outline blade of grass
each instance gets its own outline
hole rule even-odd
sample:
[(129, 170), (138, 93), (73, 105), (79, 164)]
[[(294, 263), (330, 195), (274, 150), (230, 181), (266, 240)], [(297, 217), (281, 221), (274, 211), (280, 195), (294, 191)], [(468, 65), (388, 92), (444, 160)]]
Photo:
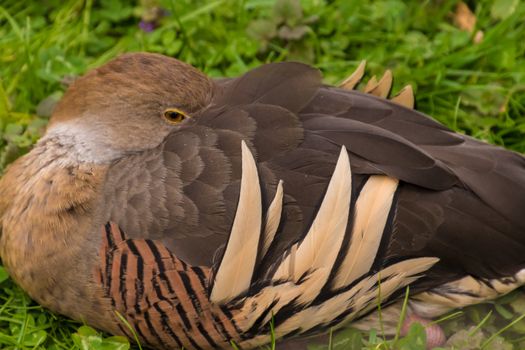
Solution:
[(514, 320), (504, 327), (499, 330), (495, 333), (490, 336), (482, 345), (481, 348), (482, 350), (486, 348), (495, 338), (510, 328), (515, 324), (519, 322), (525, 318), (525, 314), (522, 315)]
[(121, 322), (129, 329), (132, 334), (137, 345), (139, 349), (139, 350), (143, 350), (141, 343), (136, 332), (129, 322), (127, 320), (122, 314), (115, 310), (114, 312)]

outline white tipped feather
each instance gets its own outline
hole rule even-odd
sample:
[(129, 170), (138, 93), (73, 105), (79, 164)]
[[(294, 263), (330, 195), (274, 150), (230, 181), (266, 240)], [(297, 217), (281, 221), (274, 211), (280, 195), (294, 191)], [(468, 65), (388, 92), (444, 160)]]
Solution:
[(351, 198), (351, 170), (348, 155), (346, 148), (342, 147), (338, 161), (321, 206), (308, 232), (297, 248), (295, 257), (291, 254), (282, 262), (274, 275), (273, 280), (291, 279), (297, 282), (306, 272), (316, 270), (323, 271), (315, 278), (309, 279), (303, 283), (304, 291), (298, 302), (307, 303), (313, 300), (327, 281), (342, 244), (348, 221)]
[(366, 66), (366, 60), (363, 60), (352, 74), (340, 84), (341, 88), (349, 90), (353, 90), (355, 87), (360, 81), (364, 75)]
[(349, 249), (344, 259), (339, 268), (333, 283), (333, 289), (341, 288), (348, 285), (361, 276), (369, 271), (373, 263), (377, 253), (392, 204), (394, 194), (397, 188), (398, 181), (386, 176), (379, 175), (370, 177), (364, 186), (356, 202), (355, 217)]
[(267, 212), (266, 219), (265, 229), (263, 235), (263, 244), (261, 252), (261, 258), (267, 253), (270, 246), (274, 238), (280, 222), (282, 210), (283, 202), (283, 183), (281, 179), (278, 184), (274, 198), (271, 203)]
[(261, 192), (256, 164), (250, 151), (243, 140), (242, 145), (242, 174), (238, 206), (225, 252), (214, 279), (214, 284), (211, 293), (210, 300), (215, 303), (226, 303), (249, 289), (256, 260), (260, 236), (260, 231), (262, 220), (262, 211)]

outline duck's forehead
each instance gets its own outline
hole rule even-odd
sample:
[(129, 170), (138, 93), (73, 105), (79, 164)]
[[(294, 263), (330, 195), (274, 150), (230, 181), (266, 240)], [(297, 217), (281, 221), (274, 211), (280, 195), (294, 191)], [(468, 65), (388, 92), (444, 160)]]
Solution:
[[(169, 95), (175, 97), (192, 97), (193, 104), (204, 104), (213, 87), (212, 81), (205, 75), (190, 65), (169, 57), (158, 55), (141, 53), (124, 55), (92, 71), (78, 81), (77, 88), (83, 85), (88, 88), (96, 88), (106, 92), (124, 96), (131, 93), (154, 94), (160, 98)], [(155, 96), (147, 96), (151, 98)]]

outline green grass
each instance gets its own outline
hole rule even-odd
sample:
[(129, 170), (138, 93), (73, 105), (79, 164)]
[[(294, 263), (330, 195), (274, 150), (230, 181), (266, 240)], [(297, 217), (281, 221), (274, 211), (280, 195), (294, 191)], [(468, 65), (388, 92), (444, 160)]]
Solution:
[[(455, 28), (452, 17), (457, 1), (406, 1), (394, 0), (358, 1), (342, 0), (338, 1), (306, 0), (299, 6), (291, 1), (258, 0), (173, 1), (145, 1), (131, 4), (124, 1), (33, 1), (3, 0), (0, 4), (0, 170), (30, 148), (43, 132), (51, 106), (62, 94), (68, 80), (126, 51), (150, 51), (171, 55), (194, 65), (213, 76), (235, 76), (262, 63), (291, 59), (309, 62), (323, 70), (327, 83), (338, 83), (350, 73), (363, 58), (369, 61), (369, 76), (391, 69), (395, 78), (394, 92), (409, 83), (415, 87), (418, 109), (434, 117), (457, 131), (521, 152), (525, 149), (525, 2), (518, 0), (470, 1), (477, 18), (476, 29), (482, 30), (485, 36), (479, 44), (473, 44), (473, 35)], [(0, 269), (0, 349), (125, 349), (130, 346), (122, 339), (98, 334), (91, 329), (47, 312), (35, 304)], [(520, 290), (496, 302), (466, 309), (461, 316), (443, 323), (448, 335), (452, 337), (450, 349), (525, 349), (525, 322), (519, 317), (525, 313), (525, 298)], [(385, 349), (389, 348), (422, 349), (418, 343), (423, 331), (415, 327), (407, 337), (398, 340), (397, 345), (383, 340), (378, 331), (365, 334), (350, 330), (334, 335), (329, 347), (335, 349)], [(146, 34), (137, 24), (142, 20), (155, 21), (156, 29)], [(156, 5), (165, 10), (163, 17), (151, 9)]]

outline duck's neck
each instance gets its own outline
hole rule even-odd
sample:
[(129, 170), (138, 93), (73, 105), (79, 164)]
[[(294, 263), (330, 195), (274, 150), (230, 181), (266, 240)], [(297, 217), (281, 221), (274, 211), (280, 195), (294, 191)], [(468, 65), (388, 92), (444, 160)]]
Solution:
[[(3, 262), (16, 282), (40, 303), (56, 311), (71, 310), (69, 303), (78, 302), (78, 298), (87, 297), (78, 294), (84, 289), (78, 287), (78, 283), (88, 284), (90, 259), (97, 259), (85, 248), (92, 237), (93, 219), (96, 213), (101, 190), (108, 166), (78, 161), (71, 154), (71, 150), (58, 140), (49, 138), (38, 143), (33, 150), (10, 166), (0, 182), (0, 221), (2, 234), (0, 238), (0, 252)], [(78, 315), (68, 315), (80, 319), (86, 311), (78, 309)]]

